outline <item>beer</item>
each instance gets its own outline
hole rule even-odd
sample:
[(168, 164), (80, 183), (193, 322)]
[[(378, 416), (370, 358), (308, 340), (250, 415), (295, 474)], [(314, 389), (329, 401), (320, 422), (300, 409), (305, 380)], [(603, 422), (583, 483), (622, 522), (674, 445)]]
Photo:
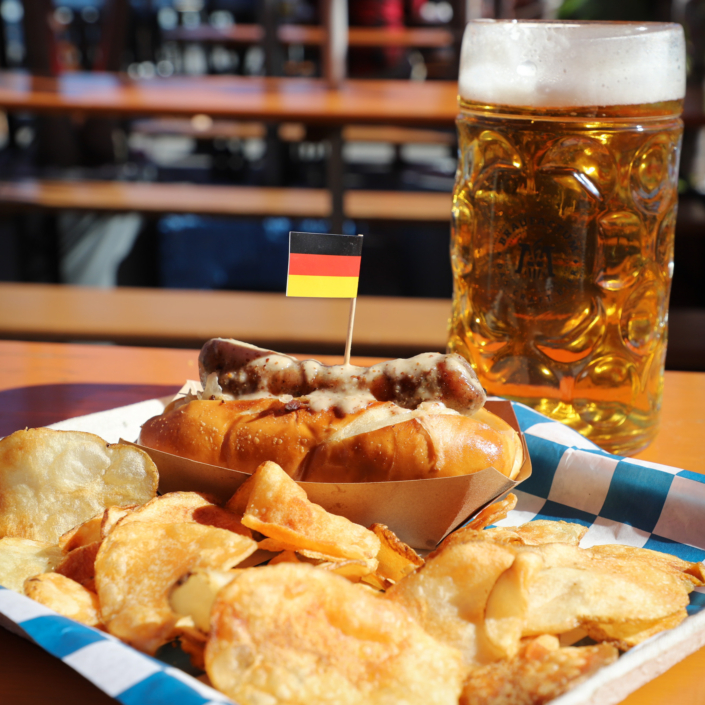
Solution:
[(459, 161), (453, 200), (451, 250), (455, 292), (448, 349), (469, 358), (487, 392), (518, 400), (576, 429), (608, 451), (629, 455), (645, 447), (656, 433), (662, 391), (677, 198), (678, 163), (682, 125), (679, 117), (685, 88), (683, 35), (680, 26), (664, 24), (631, 25), (602, 23), (482, 22), (467, 25), (460, 76)]

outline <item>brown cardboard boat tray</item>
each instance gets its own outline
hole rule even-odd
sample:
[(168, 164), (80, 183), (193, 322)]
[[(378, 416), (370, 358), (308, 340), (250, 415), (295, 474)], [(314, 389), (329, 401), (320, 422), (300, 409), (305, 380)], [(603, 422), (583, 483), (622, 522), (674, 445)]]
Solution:
[[(524, 461), (516, 480), (512, 481), (492, 467), (469, 475), (443, 478), (367, 483), (325, 483), (303, 482), (298, 483), (306, 492), (310, 500), (332, 513), (344, 516), (354, 522), (366, 526), (376, 523), (385, 524), (409, 545), (418, 550), (431, 550), (445, 537), (485, 506), (508, 492), (531, 475), (531, 463), (524, 437), (520, 433), (524, 456)], [(191, 460), (136, 444), (150, 455), (158, 467), (160, 478), (159, 491), (163, 493), (175, 491), (196, 491), (210, 494), (224, 503), (249, 476), (245, 473)], [(504, 419), (519, 433), (520, 428), (510, 402), (504, 401), (487, 401), (486, 408)]]

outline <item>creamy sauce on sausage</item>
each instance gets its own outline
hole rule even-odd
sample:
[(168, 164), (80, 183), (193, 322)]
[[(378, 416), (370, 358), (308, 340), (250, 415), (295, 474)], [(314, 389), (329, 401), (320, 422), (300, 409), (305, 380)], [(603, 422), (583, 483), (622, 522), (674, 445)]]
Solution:
[[(243, 352), (239, 350), (240, 342), (218, 339), (211, 342), (219, 347), (215, 369), (201, 369), (205, 381), (203, 398), (243, 399), (295, 397), (307, 403), (314, 412), (334, 408), (346, 413), (353, 413), (376, 401), (392, 402), (406, 409), (415, 409), (426, 403), (437, 403), (464, 413), (472, 413), (484, 404), (484, 391), (468, 363), (457, 355), (446, 355), (439, 353), (425, 353), (411, 358), (386, 361), (370, 367), (361, 367), (350, 365), (325, 365), (315, 360), (300, 361), (284, 354), (263, 350), (256, 357), (257, 348), (248, 345)], [(229, 350), (233, 351), (234, 366), (230, 365), (227, 359)]]
[(338, 410), (344, 414), (353, 414), (363, 409), (376, 401), (373, 395), (368, 391), (361, 391), (356, 393), (348, 394), (326, 390), (317, 390), (302, 398), (308, 401), (308, 405), (311, 410), (315, 412), (325, 411), (332, 408)]

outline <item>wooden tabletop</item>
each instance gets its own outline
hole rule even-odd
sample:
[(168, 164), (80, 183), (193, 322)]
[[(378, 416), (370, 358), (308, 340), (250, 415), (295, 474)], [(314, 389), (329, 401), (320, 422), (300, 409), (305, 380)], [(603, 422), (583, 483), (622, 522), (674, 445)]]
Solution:
[[(48, 424), (63, 419), (168, 394), (179, 388), (185, 379), (194, 377), (197, 372), (197, 350), (183, 350), (0, 341), (0, 437), (21, 428)], [(114, 705), (115, 701), (102, 693), (65, 665), (37, 647), (0, 628), (0, 702), (15, 705)], [(701, 441), (705, 434), (705, 373), (666, 372), (661, 431), (653, 444), (638, 457), (698, 472), (705, 472)], [(705, 647), (624, 700), (622, 705), (702, 705), (705, 700)], [(342, 357), (318, 356), (326, 363), (342, 362)], [(353, 358), (356, 364), (373, 364), (374, 358)]]
[(391, 123), (398, 125), (453, 127), (457, 112), (457, 83), (452, 81), (364, 80), (348, 80), (338, 89), (332, 89), (321, 79), (227, 76), (185, 76), (149, 79), (131, 79), (124, 75), (101, 73), (68, 73), (56, 78), (34, 77), (18, 72), (0, 72), (0, 108), (38, 112), (81, 113), (122, 116), (157, 115), (191, 115), (204, 113), (214, 117), (228, 117), (248, 120), (295, 121), (332, 126), (354, 123)]

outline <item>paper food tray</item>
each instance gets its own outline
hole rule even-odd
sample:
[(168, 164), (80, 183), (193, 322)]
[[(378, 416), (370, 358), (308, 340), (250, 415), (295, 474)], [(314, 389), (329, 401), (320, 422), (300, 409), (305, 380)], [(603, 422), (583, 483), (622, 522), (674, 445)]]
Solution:
[[(511, 491), (531, 476), (531, 461), (525, 441), (511, 403), (505, 400), (493, 400), (486, 403), (485, 408), (501, 418), (520, 434), (523, 451), (523, 463), (515, 479), (511, 480), (492, 467), (470, 474), (450, 477), (395, 481), (348, 483), (296, 481), (311, 501), (332, 513), (343, 516), (353, 522), (365, 526), (380, 523), (388, 527), (406, 544), (419, 551), (431, 551), (450, 533), (466, 522), (481, 509)], [(192, 460), (139, 445), (152, 459), (159, 469), (159, 492), (192, 491), (208, 494), (224, 504), (250, 475), (246, 473)], [(180, 397), (201, 389), (198, 382), (188, 381), (176, 396)]]
[[(577, 522), (589, 527), (580, 545), (623, 544), (665, 551), (694, 562), (705, 559), (705, 476), (653, 463), (610, 455), (568, 428), (518, 404), (512, 404), (532, 457), (533, 474), (516, 492), (518, 505), (500, 525), (513, 527), (534, 519), (559, 519)], [(67, 619), (26, 597), (0, 587), (0, 625), (29, 638), (79, 672), (106, 693), (126, 705), (200, 705), (232, 702), (226, 697), (181, 671), (140, 653), (105, 634)], [(552, 701), (554, 705), (613, 705), (705, 644), (705, 588), (697, 588), (690, 595), (689, 617), (677, 628), (659, 634), (625, 654), (572, 691)], [(160, 412), (167, 400), (153, 400), (54, 424), (50, 428), (91, 431), (114, 443), (121, 437), (136, 438), (143, 421)]]

